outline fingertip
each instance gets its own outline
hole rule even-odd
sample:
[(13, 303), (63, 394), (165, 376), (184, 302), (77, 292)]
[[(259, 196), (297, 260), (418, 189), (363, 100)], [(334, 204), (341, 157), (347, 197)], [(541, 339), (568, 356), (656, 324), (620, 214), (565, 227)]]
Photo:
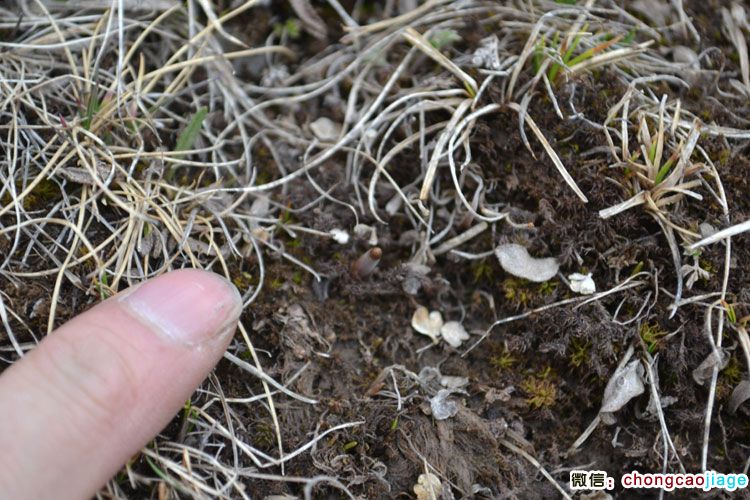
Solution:
[[(242, 300), (235, 286), (217, 274), (192, 268), (164, 274), (128, 289), (73, 319), (45, 338), (35, 350), (3, 373), (0, 379), (0, 407), (5, 408), (3, 424), (0, 428), (1, 458), (4, 452), (13, 457), (12, 470), (0, 470), (0, 498), (39, 498), (53, 490), (58, 498), (88, 498), (131, 456), (166, 425), (220, 359), (235, 329), (242, 310)], [(11, 477), (27, 478), (39, 474), (39, 481), (12, 483)]]
[(234, 329), (242, 311), (242, 300), (237, 288), (229, 281), (215, 273), (197, 269), (184, 269), (168, 273), (126, 290), (116, 297), (117, 302), (121, 305), (136, 319), (147, 326), (152, 331), (168, 340), (189, 345), (196, 345), (223, 336)]

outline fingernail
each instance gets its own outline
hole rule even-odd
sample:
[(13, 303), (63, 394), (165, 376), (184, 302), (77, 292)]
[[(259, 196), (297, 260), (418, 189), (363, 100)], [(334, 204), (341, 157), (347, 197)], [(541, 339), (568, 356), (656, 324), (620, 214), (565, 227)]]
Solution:
[(118, 299), (131, 313), (157, 333), (171, 340), (189, 345), (196, 345), (223, 335), (229, 331), (233, 331), (241, 312), (242, 305), (241, 298), (235, 286), (220, 276), (210, 272), (190, 269), (171, 272), (155, 278), (124, 292)]

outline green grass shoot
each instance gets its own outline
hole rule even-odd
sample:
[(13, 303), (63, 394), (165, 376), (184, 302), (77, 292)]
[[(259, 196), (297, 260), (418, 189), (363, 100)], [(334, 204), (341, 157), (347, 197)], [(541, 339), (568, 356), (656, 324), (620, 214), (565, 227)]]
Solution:
[(180, 152), (192, 149), (195, 142), (200, 132), (204, 120), (208, 114), (208, 110), (206, 107), (202, 107), (197, 111), (183, 131), (179, 134), (174, 151)]

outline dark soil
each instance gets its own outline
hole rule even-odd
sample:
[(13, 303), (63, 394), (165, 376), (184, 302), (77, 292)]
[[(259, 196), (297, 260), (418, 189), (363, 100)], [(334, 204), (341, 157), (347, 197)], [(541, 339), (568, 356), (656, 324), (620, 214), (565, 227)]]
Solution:
[[(515, 222), (533, 223), (532, 229), (517, 229), (501, 224), (461, 247), (467, 252), (484, 252), (503, 242), (524, 243), (533, 255), (559, 257), (563, 274), (591, 271), (599, 290), (610, 289), (638, 268), (658, 274), (660, 294), (645, 318), (624, 326), (610, 321), (619, 306), (621, 320), (637, 313), (647, 289), (632, 289), (579, 308), (565, 306), (494, 328), (486, 340), (467, 354), (441, 345), (416, 354), (428, 341), (410, 328), (410, 318), (417, 304), (440, 310), (450, 319), (463, 319), (468, 331), (481, 334), (493, 321), (574, 296), (562, 282), (543, 287), (508, 276), (493, 257), (473, 262), (439, 256), (415, 297), (401, 289), (412, 248), (403, 238), (406, 221), (394, 216), (385, 227), (366, 217), (361, 222), (377, 226), (383, 260), (374, 275), (358, 281), (348, 269), (368, 247), (364, 241), (343, 248), (303, 234), (283, 241), (288, 252), (327, 276), (327, 291), (314, 287), (310, 276), (284, 260), (268, 256), (266, 289), (242, 318), (269, 374), (283, 383), (307, 365), (289, 388), (320, 401), (313, 406), (282, 398), (277, 403), (285, 450), (292, 450), (334, 425), (361, 420), (361, 425), (328, 435), (311, 451), (286, 464), (287, 476), (335, 476), (365, 498), (408, 498), (427, 461), (449, 480), (457, 497), (471, 497), (487, 487), (491, 497), (558, 498), (558, 493), (532, 465), (500, 443), (511, 433), (526, 442), (524, 448), (550, 471), (582, 464), (617, 477), (628, 471), (657, 472), (662, 468), (660, 426), (654, 418), (643, 418), (648, 392), (617, 414), (619, 430), (601, 424), (576, 454), (565, 453), (598, 413), (605, 385), (627, 348), (633, 344), (640, 353), (642, 328), (679, 333), (653, 345), (662, 396), (677, 398), (664, 412), (683, 464), (690, 471), (699, 471), (707, 387), (697, 386), (690, 373), (711, 350), (703, 332), (704, 308), (688, 305), (668, 320), (676, 279), (671, 254), (658, 224), (645, 210), (633, 209), (604, 221), (597, 212), (623, 200), (627, 192), (606, 179), (622, 180), (622, 173), (609, 168), (607, 155), (584, 156), (579, 153), (604, 144), (604, 136), (581, 121), (561, 121), (541, 94), (528, 109), (590, 201), (583, 205), (562, 179), (530, 133), (535, 160), (521, 141), (516, 114), (511, 110), (483, 118), (472, 137), (475, 171), (496, 188), (487, 196), (511, 204)], [(718, 227), (750, 219), (750, 163), (745, 152), (719, 137), (705, 144), (720, 171), (732, 212), (727, 222), (716, 205), (683, 200), (672, 216), (689, 228), (707, 220)], [(731, 416), (724, 407), (745, 366), (734, 336), (728, 332), (725, 344), (734, 347), (729, 365), (719, 376), (709, 461), (720, 472), (743, 471), (750, 439), (747, 408)], [(600, 122), (624, 91), (605, 70), (568, 83), (559, 91), (591, 119)], [(5, 299), (34, 332), (44, 332), (54, 278), (4, 281)], [(430, 390), (392, 366), (419, 374), (424, 367), (438, 367), (442, 374), (470, 378), (465, 394), (453, 396), (461, 408), (455, 418), (439, 421), (430, 416)], [(738, 318), (750, 314), (750, 235), (734, 238), (728, 302), (735, 304)], [(733, 49), (715, 27), (719, 2), (690, 1), (685, 8), (694, 18), (706, 47), (719, 46), (716, 64), (731, 68)], [(713, 86), (708, 83), (692, 91), (666, 86), (659, 91), (685, 99), (685, 106), (710, 121), (739, 126), (721, 107)], [(289, 213), (290, 219), (321, 230), (354, 226), (353, 215), (339, 206), (324, 203), (304, 213)], [(272, 453), (276, 450), (271, 417), (253, 411), (242, 416), (243, 427), (237, 434), (259, 450)], [(263, 393), (260, 384), (226, 360), (215, 371), (228, 398)], [(692, 295), (720, 290), (724, 253), (722, 245), (705, 248), (700, 261), (713, 275), (694, 284)], [(60, 323), (94, 303), (77, 288), (65, 284), (56, 317)], [(336, 159), (313, 174), (323, 189), (339, 182), (332, 195), (346, 198), (347, 187)], [(274, 494), (301, 494), (300, 485), (258, 480), (245, 486), (255, 499)], [(306, 182), (298, 182), (277, 202), (299, 208), (319, 196)], [(237, 285), (247, 287), (242, 272), (257, 276), (257, 260), (230, 261)], [(392, 169), (405, 179), (416, 172), (406, 152)], [(289, 14), (281, 8), (263, 14), (274, 20)], [(177, 437), (181, 427), (179, 416), (167, 432)], [(486, 101), (499, 101), (499, 89), (489, 89)], [(451, 236), (473, 225), (468, 215)], [(315, 497), (324, 499), (327, 486), (319, 486)], [(133, 497), (148, 497), (154, 492), (138, 490)], [(133, 465), (152, 475), (144, 461)], [(553, 474), (566, 483), (567, 471)], [(447, 172), (438, 181), (450, 186)], [(16, 322), (17, 332), (29, 331)]]

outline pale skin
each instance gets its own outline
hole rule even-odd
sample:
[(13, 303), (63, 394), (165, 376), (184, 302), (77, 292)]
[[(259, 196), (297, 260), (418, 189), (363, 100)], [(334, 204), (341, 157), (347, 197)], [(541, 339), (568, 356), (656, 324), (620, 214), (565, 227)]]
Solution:
[(66, 499), (86, 499), (94, 495), (120, 468), (169, 423), (222, 356), (234, 333), (242, 307), (240, 297), (233, 285), (213, 273), (195, 270), (182, 270), (166, 274), (130, 288), (88, 310), (51, 333), (36, 347), (0, 374), (0, 498), (27, 499), (51, 498)]

